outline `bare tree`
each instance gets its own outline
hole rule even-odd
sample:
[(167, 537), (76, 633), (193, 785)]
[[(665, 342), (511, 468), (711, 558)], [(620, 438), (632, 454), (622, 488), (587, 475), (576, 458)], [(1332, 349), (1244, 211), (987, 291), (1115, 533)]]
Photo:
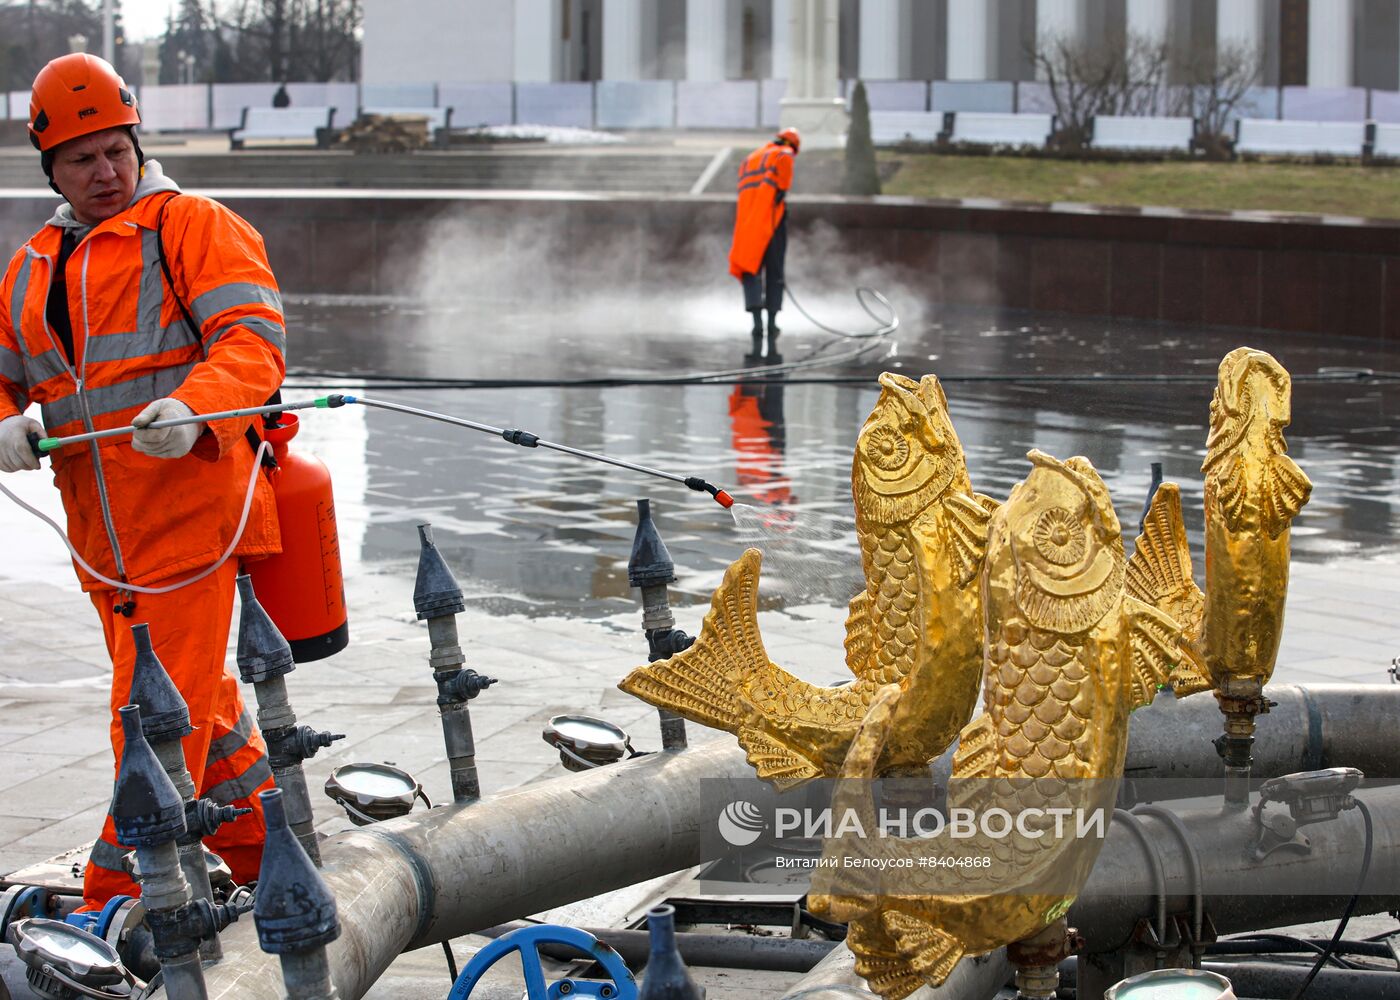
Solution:
[(1206, 53), (1186, 62), (1187, 84), (1178, 90), (1172, 103), (1172, 113), (1193, 117), (1197, 123), (1197, 145), (1211, 158), (1228, 158), (1231, 146), (1230, 129), (1250, 91), (1262, 78), (1262, 55), (1256, 48), (1239, 43), (1225, 43), (1214, 53)]
[(1091, 120), (1095, 115), (1148, 115), (1161, 113), (1165, 102), (1171, 55), (1167, 43), (1131, 32), (1107, 42), (1068, 38), (1060, 35), (1041, 35), (1031, 54), (1039, 76), (1047, 83), (1058, 120), (1057, 143), (1070, 148), (1083, 148), (1090, 138)]

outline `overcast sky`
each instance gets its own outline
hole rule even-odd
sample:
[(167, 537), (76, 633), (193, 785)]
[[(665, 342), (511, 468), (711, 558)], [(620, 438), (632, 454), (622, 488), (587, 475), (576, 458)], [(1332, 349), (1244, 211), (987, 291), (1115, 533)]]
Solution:
[(156, 38), (163, 34), (168, 16), (174, 6), (174, 0), (122, 0), (121, 7), (124, 24), (130, 38), (135, 39)]

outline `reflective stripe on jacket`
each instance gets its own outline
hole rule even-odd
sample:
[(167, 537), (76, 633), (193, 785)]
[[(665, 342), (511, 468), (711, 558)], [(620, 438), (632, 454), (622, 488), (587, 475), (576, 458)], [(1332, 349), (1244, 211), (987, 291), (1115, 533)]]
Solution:
[[(170, 192), (174, 185), (168, 184), (87, 233), (66, 264), (66, 285), (76, 356), (70, 359), (46, 321), (46, 303), (62, 238), (62, 228), (51, 221), (14, 255), (0, 289), (0, 419), (38, 402), (47, 435), (60, 436), (127, 425), (150, 401), (168, 396), (182, 400), (197, 414), (262, 404), (280, 384), (285, 368), (285, 328), (279, 292), (259, 234), (244, 220), (213, 200)], [(253, 465), (253, 453), (244, 436), (252, 418), (213, 423), (188, 456), (170, 461), (136, 453), (126, 437), (50, 453), (73, 544), (88, 562), (105, 575), (144, 585), (211, 564), (233, 539)], [(274, 504), (268, 482), (260, 476), (248, 524), (238, 549), (240, 555), (265, 555), (281, 550)], [(196, 341), (164, 279), (158, 255), (157, 221), (163, 206), (163, 249), (179, 293), (201, 329)], [(84, 590), (103, 586), (80, 570)]]
[(745, 274), (756, 274), (760, 270), (764, 253), (775, 230), (784, 217), (786, 207), (778, 198), (780, 193), (789, 190), (793, 180), (794, 150), (784, 144), (771, 143), (749, 154), (741, 166), (738, 178), (738, 202), (734, 232), (729, 258), (731, 274), (738, 278)]

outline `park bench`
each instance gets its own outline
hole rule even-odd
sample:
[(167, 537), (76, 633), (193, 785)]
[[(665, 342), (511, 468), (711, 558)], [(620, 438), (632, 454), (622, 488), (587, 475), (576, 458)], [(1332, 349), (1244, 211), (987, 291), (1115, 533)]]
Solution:
[(1326, 155), (1361, 157), (1365, 150), (1368, 125), (1364, 122), (1330, 122), (1293, 120), (1241, 119), (1236, 123), (1235, 153), (1274, 155)]
[(1374, 123), (1371, 126), (1372, 132), (1370, 145), (1372, 157), (1384, 159), (1400, 159), (1400, 124)]
[(248, 140), (293, 139), (311, 140), (318, 148), (324, 148), (329, 144), (335, 108), (331, 107), (243, 107), (240, 127), (230, 130), (231, 149), (242, 149)]
[(1132, 151), (1172, 151), (1191, 152), (1196, 123), (1189, 117), (1119, 116), (1094, 116), (1091, 121), (1090, 147), (1096, 149)]
[(872, 139), (875, 145), (888, 146), (907, 141), (929, 143), (936, 143), (943, 128), (944, 116), (942, 112), (892, 111), (872, 111), (870, 115)]
[(949, 143), (1006, 146), (1028, 146), (1043, 147), (1047, 145), (1055, 127), (1055, 116), (1047, 113), (946, 112), (944, 116), (945, 124), (942, 138)]
[(429, 131), (429, 140), (432, 145), (444, 146), (448, 144), (451, 125), (452, 107), (404, 107), (366, 106), (359, 109), (359, 117), (370, 115), (395, 118), (426, 118)]

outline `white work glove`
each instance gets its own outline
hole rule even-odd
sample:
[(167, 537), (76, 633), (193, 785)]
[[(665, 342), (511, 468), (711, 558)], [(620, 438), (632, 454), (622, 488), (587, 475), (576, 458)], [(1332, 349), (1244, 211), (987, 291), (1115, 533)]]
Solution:
[[(132, 440), (134, 450), (158, 458), (175, 459), (188, 455), (206, 426), (203, 421), (165, 428), (136, 430)], [(162, 398), (152, 402), (132, 420), (132, 426), (143, 428), (156, 421), (191, 417), (195, 414), (185, 403), (173, 398)]]
[(22, 415), (15, 415), (0, 421), (0, 472), (12, 473), (22, 470), (37, 470), (41, 468), (39, 458), (34, 453), (28, 439), (29, 433), (36, 433), (43, 437), (44, 429), (39, 422)]

